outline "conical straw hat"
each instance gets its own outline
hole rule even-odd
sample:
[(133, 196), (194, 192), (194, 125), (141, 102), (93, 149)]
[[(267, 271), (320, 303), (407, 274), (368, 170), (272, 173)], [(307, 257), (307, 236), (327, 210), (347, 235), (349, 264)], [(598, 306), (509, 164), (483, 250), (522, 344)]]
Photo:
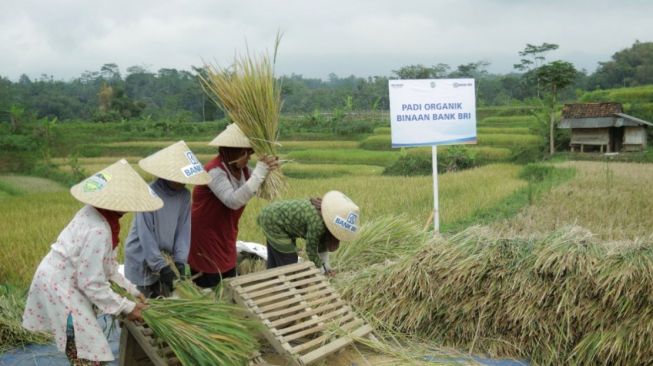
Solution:
[(252, 147), (249, 140), (235, 123), (231, 123), (231, 124), (227, 126), (225, 130), (221, 133), (209, 143), (210, 146), (223, 147), (250, 148)]
[(185, 184), (206, 185), (211, 181), (211, 177), (203, 168), (200, 162), (187, 146), (184, 141), (179, 141), (139, 161), (139, 166), (147, 172), (153, 175), (167, 180)]
[(163, 207), (163, 202), (150, 188), (147, 184), (129, 164), (125, 159), (120, 160), (74, 186), (69, 190), (75, 198), (83, 203), (96, 207), (121, 212), (128, 212), (153, 211)]
[(323, 196), (321, 206), (321, 213), (326, 226), (334, 237), (341, 241), (351, 241), (358, 235), (359, 229), (359, 223), (360, 211), (358, 206), (345, 195), (341, 192), (337, 191), (329, 191)]

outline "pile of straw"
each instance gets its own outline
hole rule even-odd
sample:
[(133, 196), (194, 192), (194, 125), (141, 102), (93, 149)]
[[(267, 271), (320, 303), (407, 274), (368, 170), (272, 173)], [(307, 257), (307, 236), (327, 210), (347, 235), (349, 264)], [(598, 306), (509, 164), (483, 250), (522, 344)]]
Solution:
[(428, 233), (421, 229), (405, 215), (398, 216), (384, 216), (365, 223), (361, 228), (358, 236), (352, 241), (343, 245), (331, 255), (332, 261), (339, 271), (355, 271), (378, 263), (393, 262), (404, 256), (409, 256), (425, 244), (429, 237)]
[(615, 244), (597, 242), (590, 233), (578, 228), (565, 228), (540, 237), (520, 238), (503, 238), (485, 229), (474, 227), (447, 239), (441, 239), (396, 263), (387, 266), (376, 265), (359, 272), (349, 281), (340, 283), (345, 297), (363, 312), (367, 312), (397, 330), (441, 340), (442, 344), (473, 352), (483, 352), (493, 356), (525, 358), (538, 365), (583, 364), (647, 364), (653, 360), (653, 326), (653, 237), (641, 241)]
[[(278, 46), (280, 41), (280, 35), (277, 35), (273, 60), (266, 53), (257, 57), (251, 56), (248, 51), (245, 55), (236, 56), (233, 65), (229, 68), (223, 68), (207, 64), (204, 69), (204, 75), (200, 74), (201, 85), (205, 91), (241, 130), (249, 138), (255, 153), (259, 156), (268, 155), (277, 156), (279, 118), (281, 106), (281, 88), (274, 76), (274, 63)], [(265, 199), (275, 199), (286, 189), (286, 183), (281, 171), (278, 169), (271, 172), (257, 192), (258, 196)]]
[[(177, 298), (148, 299), (148, 307), (142, 311), (144, 320), (158, 338), (167, 343), (182, 364), (187, 366), (204, 365), (247, 365), (251, 357), (257, 352), (259, 345), (255, 337), (258, 331), (258, 325), (251, 320), (246, 319), (246, 312), (239, 307), (229, 304), (216, 298), (214, 293), (205, 294), (187, 281), (181, 281), (177, 284), (176, 292), (182, 296)], [(124, 295), (125, 291), (119, 291)]]
[(48, 334), (30, 332), (22, 327), (22, 318), (24, 310), (26, 298), (25, 293), (13, 287), (2, 285), (0, 287), (0, 353), (4, 353), (12, 348), (21, 346), (32, 343), (43, 344), (47, 343), (52, 339)]

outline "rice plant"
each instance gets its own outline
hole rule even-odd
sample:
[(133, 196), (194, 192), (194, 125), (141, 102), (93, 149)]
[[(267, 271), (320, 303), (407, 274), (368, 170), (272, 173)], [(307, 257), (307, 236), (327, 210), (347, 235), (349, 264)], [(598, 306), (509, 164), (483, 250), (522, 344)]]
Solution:
[(44, 333), (30, 332), (22, 327), (22, 318), (25, 306), (26, 296), (25, 291), (6, 285), (0, 285), (0, 354), (9, 350), (14, 347), (18, 347), (32, 343), (40, 344), (44, 344), (51, 341), (51, 336)]
[[(223, 109), (249, 139), (256, 154), (260, 156), (265, 155), (277, 156), (278, 135), (281, 104), (281, 88), (274, 76), (274, 63), (281, 36), (277, 34), (274, 51), (274, 55), (272, 59), (266, 53), (259, 56), (252, 56), (249, 51), (242, 55), (237, 56), (229, 69), (208, 64), (204, 69), (204, 73), (200, 73), (201, 84), (206, 93)], [(285, 190), (286, 183), (280, 170), (276, 169), (268, 175), (257, 193), (259, 197), (270, 200), (276, 198)]]
[[(251, 357), (257, 352), (259, 345), (255, 337), (258, 331), (259, 324), (246, 318), (246, 312), (243, 308), (230, 304), (214, 296), (202, 292), (187, 281), (178, 282), (176, 291), (183, 295), (178, 298), (171, 298), (149, 299), (146, 307), (142, 312), (143, 319), (157, 337), (168, 345), (182, 364), (186, 366), (200, 365), (204, 366), (223, 365), (247, 365)], [(130, 297), (124, 290), (112, 283), (112, 289), (124, 296)]]

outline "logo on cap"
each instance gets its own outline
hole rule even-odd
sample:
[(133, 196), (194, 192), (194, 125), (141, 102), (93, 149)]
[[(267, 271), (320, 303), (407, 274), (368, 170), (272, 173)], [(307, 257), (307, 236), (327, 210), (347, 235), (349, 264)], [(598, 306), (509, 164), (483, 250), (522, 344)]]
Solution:
[(111, 175), (104, 172), (102, 172), (90, 177), (84, 182), (83, 189), (86, 192), (94, 192), (102, 190), (111, 179)]

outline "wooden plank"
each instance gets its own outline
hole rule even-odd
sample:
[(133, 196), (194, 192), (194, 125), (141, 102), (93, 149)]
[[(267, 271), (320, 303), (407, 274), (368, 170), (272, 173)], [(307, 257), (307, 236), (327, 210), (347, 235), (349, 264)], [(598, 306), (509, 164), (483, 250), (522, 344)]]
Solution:
[[(294, 294), (290, 293), (286, 291), (284, 291), (277, 294), (267, 297), (263, 298), (251, 299), (250, 301), (254, 302), (256, 305), (260, 305), (274, 301), (280, 299), (288, 297), (294, 297)], [(301, 294), (310, 292), (322, 288), (326, 288), (324, 287), (330, 288), (327, 283), (321, 282), (319, 284), (298, 289), (296, 289), (296, 293)]]
[(345, 306), (346, 304), (343, 300), (338, 300), (337, 302), (329, 304), (319, 309), (315, 309), (292, 316), (283, 318), (270, 322), (271, 327), (276, 328), (278, 325), (285, 324), (320, 313), (321, 312), (337, 308), (341, 306)]
[(225, 280), (225, 282), (232, 284), (233, 287), (248, 283), (273, 277), (280, 275), (303, 270), (307, 270), (311, 268), (316, 268), (313, 262), (308, 261), (300, 263), (294, 264), (279, 267), (263, 271), (253, 273)]
[[(322, 359), (332, 353), (354, 342), (350, 336), (346, 336), (338, 339), (305, 355), (301, 356), (300, 360), (302, 364), (307, 365), (314, 363)], [(362, 337), (369, 333), (373, 330), (368, 324), (351, 333), (354, 337)]]
[[(293, 348), (293, 351), (297, 353), (301, 353), (301, 352), (312, 348), (332, 338), (343, 338), (333, 334), (326, 334), (321, 336), (310, 341), (304, 343)], [(361, 324), (364, 328), (366, 326), (362, 320), (358, 319), (355, 322), (346, 324), (338, 328), (341, 330), (346, 331), (352, 329), (358, 329)]]
[[(281, 282), (280, 280), (281, 276), (273, 278), (267, 281), (261, 282), (255, 284), (249, 285), (243, 284), (239, 286), (245, 289), (248, 293), (258, 289), (272, 286)], [(296, 273), (289, 275), (284, 275), (284, 282), (294, 280), (298, 278), (307, 277), (322, 272), (316, 268), (314, 268), (309, 270)]]
[(305, 280), (294, 282), (291, 284), (285, 283), (274, 287), (246, 294), (249, 296), (242, 296), (247, 299), (251, 299), (269, 294), (276, 292), (293, 288), (297, 286), (319, 282), (323, 279), (312, 277)]
[(334, 292), (331, 288), (326, 288), (320, 291), (310, 292), (299, 299), (295, 298), (294, 297), (288, 300), (282, 301), (258, 308), (262, 312), (267, 312), (274, 309), (287, 306), (301, 301), (305, 301), (313, 298), (329, 294), (333, 294)]
[(322, 304), (326, 302), (327, 303), (333, 300), (338, 300), (338, 296), (336, 294), (332, 294), (327, 297), (322, 297), (315, 300), (311, 302), (307, 302), (307, 304), (301, 304), (276, 311), (272, 312), (268, 312), (260, 314), (262, 316), (268, 319), (299, 311), (304, 310), (308, 307), (318, 307)]
[(133, 337), (140, 346), (140, 347), (147, 355), (151, 361), (153, 365), (158, 366), (166, 366), (167, 362), (162, 358), (150, 344), (150, 339), (146, 338), (142, 333), (143, 327), (137, 325), (131, 321), (125, 320), (123, 323), (123, 327), (122, 331), (128, 331)]
[(314, 319), (309, 320), (286, 328), (278, 328), (278, 334), (283, 335), (317, 324), (321, 322), (326, 322), (335, 317), (342, 315), (344, 313), (346, 317), (350, 314), (348, 308), (344, 307), (335, 311), (327, 313)]
[(356, 321), (353, 314), (350, 313), (346, 315), (331, 322), (326, 322), (306, 330), (295, 333), (293, 333), (283, 337), (286, 342), (290, 342), (296, 339), (301, 338), (305, 336), (319, 332), (330, 327), (334, 326), (334, 322), (338, 324), (335, 326), (340, 326), (345, 324), (352, 320)]
[[(288, 356), (289, 360), (289, 364), (292, 366), (302, 366), (297, 359), (298, 356), (293, 352), (291, 345), (286, 342), (283, 342), (275, 336), (273, 328), (269, 331), (263, 331), (262, 334), (273, 347), (275, 350), (281, 354)], [(233, 295), (233, 300), (238, 304), (246, 308), (247, 308), (246, 301), (235, 292)], [(265, 321), (263, 323), (269, 326), (269, 322)]]

